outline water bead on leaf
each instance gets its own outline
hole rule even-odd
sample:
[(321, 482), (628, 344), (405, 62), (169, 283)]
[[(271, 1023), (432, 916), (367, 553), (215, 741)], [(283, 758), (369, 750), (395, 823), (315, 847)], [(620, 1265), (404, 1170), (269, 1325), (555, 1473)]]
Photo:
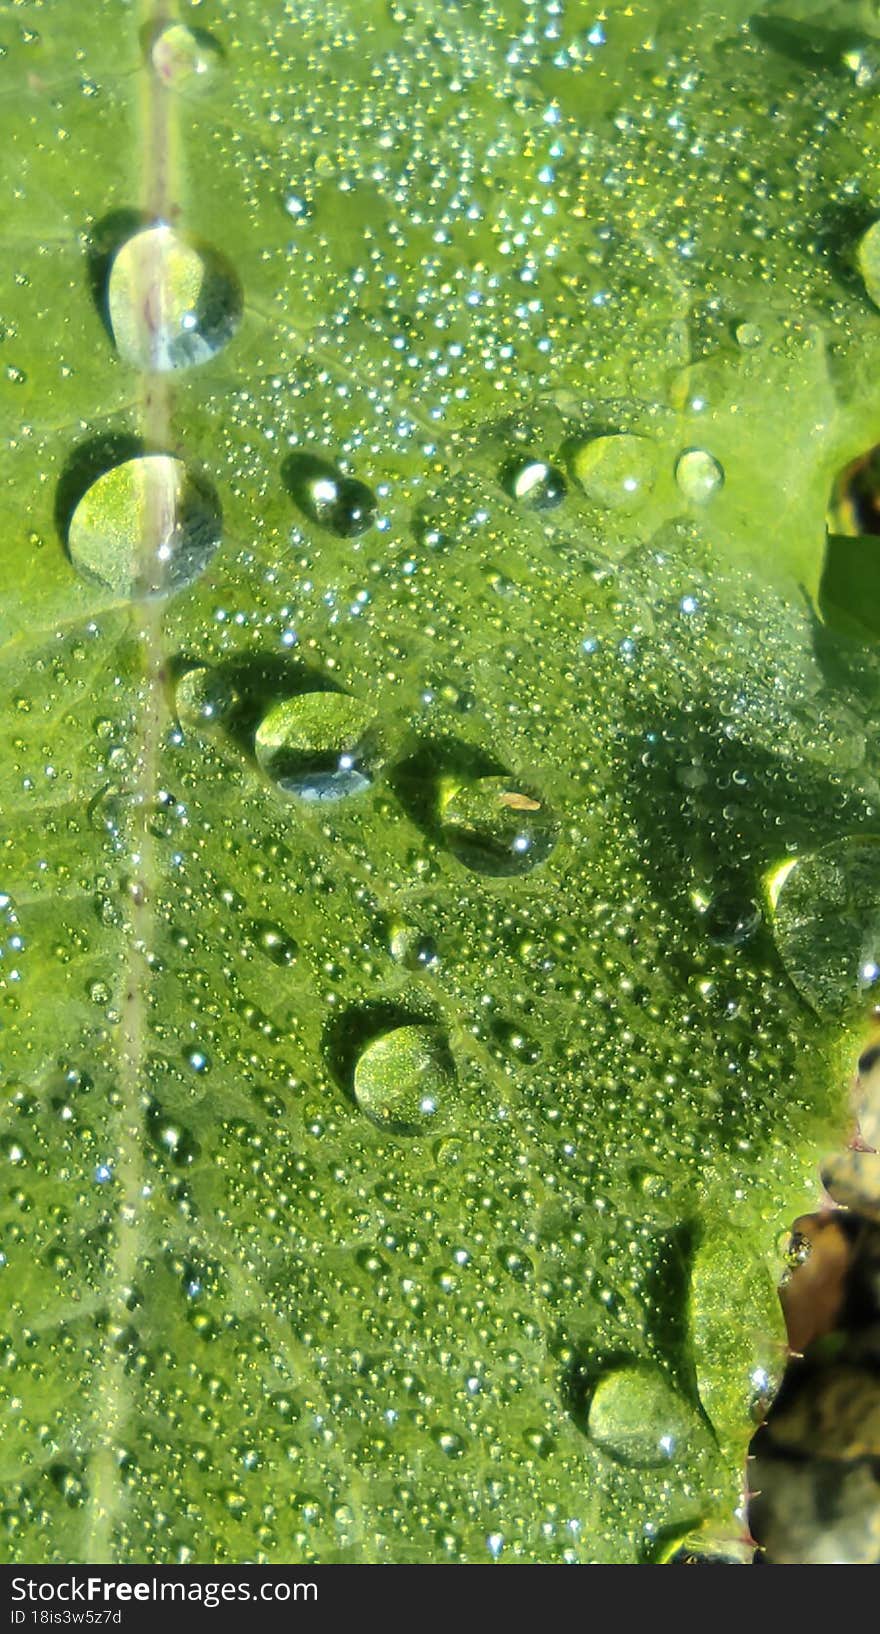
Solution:
[(346, 475), (317, 480), (312, 491), (315, 520), (341, 537), (354, 537), (367, 530), (376, 518), (376, 499), (366, 484)]
[(477, 872), (497, 876), (525, 874), (545, 860), (555, 845), (558, 833), (557, 820), (536, 790), (522, 787), (512, 775), (492, 775), (459, 785), (443, 801), (440, 816), (442, 833), (453, 854), (468, 867)]
[(429, 970), (438, 963), (439, 955), (437, 945), (433, 938), (410, 925), (401, 923), (393, 926), (389, 939), (389, 949), (393, 958), (410, 970), (415, 971)]
[(768, 890), (774, 914), (773, 930), (779, 954), (792, 983), (821, 1015), (834, 1017), (856, 1009), (880, 982), (880, 840), (866, 837), (841, 840), (786, 864), (769, 883)]
[(182, 673), (176, 685), (175, 700), (179, 720), (185, 725), (208, 726), (223, 719), (235, 706), (238, 700), (234, 687), (224, 676), (208, 666), (198, 665)]
[(224, 259), (208, 247), (189, 243), (164, 223), (135, 232), (117, 251), (110, 268), (107, 295), (107, 307), (112, 334), (120, 356), (133, 367), (150, 372), (168, 372), (207, 362), (228, 343), (239, 325), (242, 309), (242, 293), (236, 277)]
[(840, 473), (833, 486), (826, 519), (829, 534), (855, 538), (867, 535), (880, 535), (880, 445), (876, 445), (848, 463)]
[(280, 967), (288, 967), (296, 963), (298, 952), (298, 944), (280, 925), (265, 921), (253, 924), (251, 933), (256, 947), (274, 964)]
[(724, 484), (723, 468), (713, 455), (704, 449), (692, 448), (683, 451), (676, 462), (675, 479), (680, 492), (692, 503), (701, 505), (707, 503)]
[(167, 595), (193, 582), (207, 567), (219, 546), (221, 534), (220, 506), (215, 494), (204, 479), (196, 478), (180, 460), (167, 455), (146, 455), (109, 468), (87, 489), (74, 510), (68, 530), (67, 545), (72, 562), (83, 577), (99, 583), (123, 597), (136, 598)]
[(710, 941), (719, 946), (740, 946), (753, 936), (761, 925), (762, 916), (760, 906), (746, 894), (731, 890), (723, 890), (714, 895), (704, 910), (703, 923), (705, 931)]
[(565, 497), (566, 483), (563, 473), (557, 468), (540, 459), (512, 461), (502, 472), (502, 484), (511, 497), (534, 510), (549, 510), (559, 505)]
[(589, 1409), (588, 1428), (591, 1439), (605, 1452), (617, 1461), (635, 1468), (658, 1468), (685, 1453), (687, 1443), (701, 1429), (693, 1411), (671, 1386), (657, 1367), (634, 1364), (614, 1368), (601, 1377), (593, 1393)]
[(656, 451), (649, 439), (635, 434), (618, 433), (589, 438), (572, 447), (570, 458), (572, 472), (585, 494), (603, 507), (625, 512), (637, 508), (653, 488), (657, 473)]
[(880, 220), (874, 222), (863, 235), (859, 242), (856, 254), (857, 265), (863, 279), (866, 291), (873, 304), (880, 309)]
[(283, 791), (306, 801), (332, 801), (363, 792), (369, 787), (378, 764), (373, 710), (353, 697), (337, 692), (312, 692), (298, 695), (274, 705), (259, 725), (255, 738), (255, 755), (260, 766)]
[(826, 624), (841, 633), (859, 640), (875, 640), (880, 632), (880, 448), (879, 444), (848, 463), (834, 482), (826, 516), (827, 536), (819, 598), (819, 607)]
[(395, 1133), (418, 1134), (432, 1128), (445, 1107), (455, 1083), (454, 1068), (445, 1041), (436, 1028), (422, 1025), (409, 1025), (396, 1028), (371, 1039), (361, 1051), (354, 1069), (353, 1089), (356, 1103), (372, 1122)]
[(289, 492), (305, 515), (313, 522), (342, 538), (356, 537), (371, 527), (376, 519), (377, 505), (375, 494), (364, 482), (339, 470), (327, 461), (312, 455), (294, 453), (287, 457), (284, 467), (284, 479)]
[(188, 1168), (200, 1154), (200, 1147), (190, 1130), (180, 1123), (178, 1119), (167, 1114), (156, 1102), (152, 1102), (147, 1110), (146, 1117), (147, 1131), (156, 1149), (177, 1168)]
[(149, 53), (150, 64), (160, 81), (170, 89), (190, 91), (201, 87), (212, 80), (224, 57), (217, 42), (202, 29), (193, 30), (176, 21), (160, 28), (153, 38)]

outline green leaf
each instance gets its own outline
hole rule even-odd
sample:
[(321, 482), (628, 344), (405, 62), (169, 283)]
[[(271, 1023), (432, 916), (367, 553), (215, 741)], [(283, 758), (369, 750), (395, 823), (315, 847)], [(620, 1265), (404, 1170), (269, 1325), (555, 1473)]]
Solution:
[[(776, 948), (765, 883), (793, 856), (878, 830), (877, 657), (816, 620), (827, 503), (838, 473), (878, 439), (880, 322), (857, 270), (856, 247), (880, 208), (880, 135), (868, 5), (799, 3), (752, 27), (753, 4), (526, 7), (418, 0), (130, 5), (39, 0), (0, 9), (2, 149), (10, 166), (0, 327), (6, 511), (0, 571), (2, 902), (3, 1553), (18, 1561), (640, 1561), (700, 1525), (738, 1537), (746, 1444), (767, 1385), (779, 1232), (818, 1195), (817, 1160), (842, 1126), (848, 1037), (810, 1008)], [(635, 437), (651, 450), (638, 494), (625, 484)], [(334, 787), (325, 760), (341, 753), (361, 773)], [(537, 484), (510, 478), (533, 460), (552, 468)]]

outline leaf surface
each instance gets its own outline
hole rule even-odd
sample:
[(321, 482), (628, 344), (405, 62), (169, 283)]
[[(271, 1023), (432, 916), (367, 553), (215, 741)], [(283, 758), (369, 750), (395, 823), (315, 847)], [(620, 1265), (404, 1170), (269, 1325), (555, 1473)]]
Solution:
[[(842, 1037), (792, 983), (774, 939), (765, 878), (802, 853), (877, 830), (878, 680), (874, 649), (824, 629), (814, 611), (835, 476), (879, 436), (880, 319), (856, 273), (856, 243), (880, 208), (876, 21), (869, 6), (740, 4), (522, 7), (416, 0), (182, 5), (178, 21), (210, 35), (206, 73), (162, 79), (152, 45), (167, 8), (37, 0), (0, 8), (0, 121), (8, 190), (0, 328), (5, 522), (0, 567), (2, 906), (3, 1553), (19, 1561), (644, 1561), (705, 1522), (736, 1538), (750, 1415), (779, 1359), (774, 1288), (778, 1233), (817, 1197), (816, 1159), (843, 1119)], [(75, 572), (64, 539), (86, 476), (148, 447), (181, 459), (219, 497), (223, 541), (201, 576), (167, 600), (130, 601)], [(115, 349), (104, 283), (118, 237), (158, 215), (220, 260), (243, 291), (242, 320), (210, 359), (154, 376)], [(254, 746), (259, 723), (293, 697), (347, 692), (371, 723), (366, 786), (337, 800), (298, 798)], [(324, 526), (304, 474), (316, 459), (368, 486), (376, 505), (363, 532)], [(600, 491), (578, 483), (577, 449), (598, 435), (642, 438), (649, 477), (634, 494), (610, 457)], [(563, 472), (562, 502), (545, 510), (512, 495), (509, 470), (533, 459)], [(682, 453), (707, 451), (724, 478), (702, 502), (675, 479)], [(519, 821), (544, 837), (516, 868), (504, 837)], [(413, 1119), (407, 1085), (423, 1070), (437, 1104)]]

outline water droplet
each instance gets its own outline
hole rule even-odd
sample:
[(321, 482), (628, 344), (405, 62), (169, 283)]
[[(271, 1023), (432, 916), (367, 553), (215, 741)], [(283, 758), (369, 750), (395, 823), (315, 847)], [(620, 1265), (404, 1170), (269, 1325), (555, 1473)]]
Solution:
[(705, 504), (720, 490), (724, 481), (723, 467), (706, 449), (692, 448), (681, 452), (675, 467), (675, 478), (679, 489), (686, 499), (695, 504)]
[(311, 212), (307, 198), (301, 194), (291, 190), (284, 195), (283, 204), (285, 211), (297, 225), (307, 220)]
[(694, 1430), (694, 1415), (658, 1369), (650, 1366), (635, 1364), (616, 1368), (601, 1377), (595, 1389), (589, 1407), (588, 1430), (591, 1437), (603, 1450), (619, 1462), (635, 1468), (659, 1467), (670, 1462), (682, 1449)]
[(705, 909), (702, 920), (703, 926), (710, 941), (720, 946), (740, 946), (753, 936), (761, 924), (762, 914), (759, 905), (751, 898), (734, 890), (725, 890), (714, 895)]
[(375, 717), (369, 707), (349, 695), (335, 692), (304, 693), (276, 704), (260, 723), (255, 736), (255, 754), (262, 769), (286, 792), (308, 801), (331, 801), (366, 791), (378, 766), (377, 747), (373, 728)]
[(379, 1035), (368, 1042), (360, 1053), (354, 1070), (353, 1089), (358, 1106), (377, 1126), (399, 1134), (419, 1134), (430, 1128), (448, 1100), (454, 1084), (454, 1068), (445, 1042), (436, 1028), (420, 1025), (407, 1025)]
[(857, 265), (863, 279), (867, 293), (875, 306), (880, 307), (880, 220), (877, 220), (863, 235), (859, 243), (856, 255)]
[(443, 835), (453, 854), (470, 869), (483, 874), (501, 876), (527, 873), (544, 861), (553, 849), (558, 835), (558, 825), (554, 815), (537, 792), (510, 775), (492, 775), (459, 785), (445, 798), (440, 816)]
[(827, 525), (830, 534), (848, 537), (861, 537), (867, 535), (880, 535), (880, 445), (876, 445), (847, 465), (835, 481), (828, 507)]
[(164, 455), (149, 455), (127, 461), (104, 472), (87, 490), (72, 513), (67, 541), (71, 561), (83, 576), (129, 598), (167, 595), (193, 582), (206, 569), (220, 543), (221, 521), (219, 500), (204, 479), (194, 477), (180, 460)]
[(764, 334), (759, 324), (746, 321), (737, 325), (735, 332), (735, 337), (739, 345), (746, 350), (756, 348), (763, 344)]
[(82, 1478), (72, 1469), (60, 1463), (49, 1465), (48, 1474), (53, 1484), (69, 1508), (79, 1508), (85, 1503), (88, 1496), (88, 1490)]
[(444, 1455), (452, 1459), (461, 1457), (466, 1449), (467, 1443), (464, 1437), (452, 1430), (438, 1429), (432, 1432), (435, 1442)]
[(175, 699), (178, 716), (181, 722), (188, 725), (205, 725), (221, 720), (228, 715), (238, 702), (238, 696), (232, 684), (222, 675), (207, 666), (198, 665), (183, 673), (177, 683)]
[(222, 63), (222, 52), (217, 42), (203, 30), (193, 30), (180, 23), (171, 23), (160, 29), (153, 39), (149, 54), (150, 64), (163, 84), (172, 89), (191, 90), (209, 81)]
[(340, 471), (328, 462), (306, 454), (292, 454), (284, 463), (284, 480), (289, 492), (306, 516), (312, 521), (343, 538), (354, 537), (364, 532), (374, 523), (377, 512), (376, 496), (365, 483)]
[(392, 928), (389, 943), (391, 954), (400, 963), (410, 970), (416, 971), (429, 969), (436, 965), (439, 957), (436, 943), (432, 937), (423, 933), (411, 926), (400, 924)]
[(555, 508), (564, 500), (567, 486), (563, 472), (542, 460), (532, 459), (513, 462), (506, 467), (502, 474), (503, 486), (510, 496), (535, 510), (545, 510)]
[(654, 447), (648, 438), (633, 434), (622, 433), (599, 436), (582, 442), (571, 451), (571, 470), (586, 495), (604, 507), (624, 511), (636, 508), (651, 490), (656, 479), (657, 467)]
[(192, 1134), (177, 1119), (167, 1115), (157, 1103), (153, 1102), (146, 1112), (146, 1128), (155, 1146), (178, 1168), (190, 1166), (199, 1154), (200, 1148)]
[(252, 925), (252, 933), (255, 944), (270, 961), (279, 967), (290, 966), (295, 963), (298, 955), (298, 944), (279, 926), (266, 921)]
[(135, 232), (118, 250), (110, 267), (107, 300), (111, 331), (121, 358), (141, 371), (167, 372), (206, 362), (228, 343), (239, 325), (242, 309), (242, 294), (237, 279), (225, 260), (209, 247), (187, 243), (167, 225), (162, 224)]
[(862, 995), (877, 988), (880, 977), (880, 839), (856, 838), (836, 842), (787, 864), (768, 885), (774, 913), (773, 929), (778, 951), (791, 981), (820, 1015), (838, 1015), (857, 1005)]
[(200, 1047), (195, 1046), (188, 1049), (184, 1055), (184, 1059), (191, 1070), (200, 1076), (209, 1073), (211, 1066), (211, 1056)]

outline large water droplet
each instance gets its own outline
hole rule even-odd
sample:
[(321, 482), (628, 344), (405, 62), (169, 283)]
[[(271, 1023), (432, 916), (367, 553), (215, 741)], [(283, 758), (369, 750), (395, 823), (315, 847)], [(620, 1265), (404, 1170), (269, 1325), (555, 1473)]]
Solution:
[(308, 454), (291, 454), (284, 463), (284, 480), (289, 492), (306, 516), (312, 521), (343, 538), (354, 537), (366, 531), (375, 521), (377, 510), (376, 497), (367, 485), (354, 477), (341, 472), (328, 462)]
[(711, 453), (702, 448), (691, 448), (683, 451), (676, 462), (675, 477), (679, 489), (686, 499), (695, 504), (705, 504), (720, 490), (724, 481), (723, 468)]
[(358, 1106), (374, 1123), (392, 1132), (403, 1134), (419, 1134), (432, 1127), (449, 1098), (455, 1082), (454, 1067), (444, 1040), (436, 1028), (422, 1025), (407, 1025), (379, 1035), (368, 1042), (359, 1055), (354, 1071), (353, 1088)]
[(791, 981), (820, 1015), (840, 1015), (877, 987), (880, 976), (880, 840), (869, 838), (841, 840), (783, 866), (768, 888), (774, 911), (773, 929), (778, 950)]
[(191, 29), (178, 21), (162, 27), (154, 37), (149, 52), (150, 65), (164, 85), (172, 89), (191, 90), (211, 81), (222, 62), (222, 52), (218, 43), (206, 32), (200, 29)]
[(501, 876), (527, 873), (546, 859), (556, 842), (558, 831), (556, 818), (536, 791), (522, 786), (517, 778), (510, 775), (493, 775), (460, 784), (444, 800), (440, 815), (441, 828), (449, 848), (459, 860), (474, 871), (488, 875)]
[(85, 492), (71, 516), (67, 539), (70, 558), (83, 577), (98, 582), (124, 597), (167, 595), (193, 582), (207, 567), (220, 544), (221, 518), (218, 498), (204, 479), (195, 477), (179, 459), (157, 454), (131, 459), (104, 472)]
[(859, 243), (856, 257), (858, 267), (864, 282), (867, 293), (874, 304), (880, 308), (880, 220), (877, 220), (863, 235)]
[(305, 693), (275, 704), (259, 725), (255, 737), (255, 754), (262, 769), (285, 791), (307, 801), (331, 801), (360, 793), (368, 788), (378, 764), (378, 751), (374, 727), (375, 716), (368, 706), (348, 695), (330, 691)]
[(634, 434), (621, 433), (598, 436), (580, 443), (571, 450), (571, 469), (584, 492), (603, 507), (625, 511), (636, 508), (653, 488), (657, 472), (656, 454), (652, 444), (647, 438)]
[(161, 372), (185, 368), (210, 360), (230, 339), (240, 323), (242, 308), (241, 286), (225, 260), (209, 247), (188, 243), (164, 223), (135, 233), (121, 245), (110, 266), (107, 300), (111, 332), (122, 359), (141, 370)]
[(222, 674), (205, 665), (197, 665), (181, 674), (176, 686), (175, 701), (179, 719), (184, 725), (206, 726), (219, 721), (228, 715), (238, 702), (238, 696), (232, 683)]
[(620, 1462), (635, 1468), (658, 1467), (668, 1463), (683, 1452), (695, 1428), (694, 1414), (657, 1368), (634, 1364), (616, 1368), (602, 1376), (595, 1389), (589, 1407), (588, 1428), (591, 1438), (607, 1453)]
[(511, 462), (502, 473), (502, 484), (511, 497), (534, 510), (546, 510), (557, 507), (565, 497), (566, 483), (563, 473), (557, 468), (540, 459), (530, 459)]
[(175, 1167), (188, 1168), (199, 1155), (200, 1148), (192, 1133), (176, 1118), (165, 1113), (158, 1103), (152, 1102), (146, 1113), (146, 1125), (149, 1136), (156, 1147)]
[(846, 465), (835, 481), (828, 504), (826, 548), (819, 594), (819, 605), (824, 621), (832, 628), (857, 640), (876, 639), (880, 633), (880, 444)]
[(849, 537), (861, 537), (867, 535), (880, 535), (880, 445), (876, 445), (847, 465), (836, 479), (831, 496), (826, 520), (829, 533)]

